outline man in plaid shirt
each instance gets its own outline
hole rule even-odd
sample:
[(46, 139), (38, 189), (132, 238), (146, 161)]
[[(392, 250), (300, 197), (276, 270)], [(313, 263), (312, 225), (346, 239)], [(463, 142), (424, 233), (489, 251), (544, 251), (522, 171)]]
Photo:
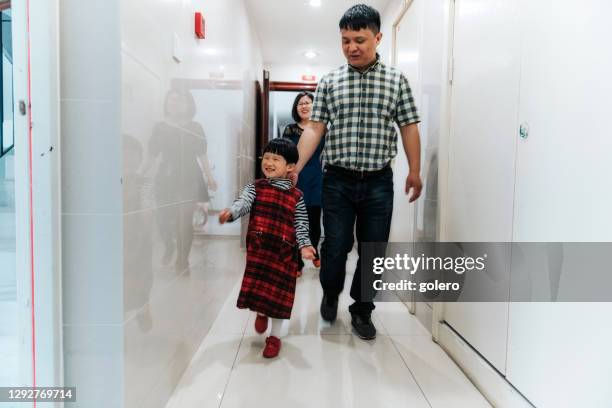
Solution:
[[(296, 170), (297, 175), (311, 157), (327, 128), (323, 159), (326, 164), (323, 182), (322, 201), (325, 239), (322, 245), (320, 279), (324, 293), (321, 305), (321, 316), (328, 321), (334, 321), (337, 314), (338, 297), (344, 286), (347, 255), (353, 247), (355, 220), (358, 242), (388, 242), (393, 205), (393, 173), (389, 163), (397, 155), (397, 134), (394, 123), (399, 127), (404, 149), (410, 168), (405, 185), (406, 195), (412, 188), (411, 203), (420, 196), (422, 185), (420, 174), (420, 141), (417, 123), (420, 121), (408, 81), (401, 71), (380, 62), (376, 49), (381, 40), (379, 12), (367, 5), (356, 5), (346, 11), (339, 23), (343, 51), (348, 63), (323, 77), (317, 88), (310, 125), (304, 130), (298, 146), (300, 158)], [(369, 267), (361, 275), (361, 253), (353, 279), (350, 294), (355, 301), (349, 308), (352, 318), (352, 326), (361, 339), (374, 339), (377, 333), (371, 319), (375, 291), (372, 285), (375, 276)]]

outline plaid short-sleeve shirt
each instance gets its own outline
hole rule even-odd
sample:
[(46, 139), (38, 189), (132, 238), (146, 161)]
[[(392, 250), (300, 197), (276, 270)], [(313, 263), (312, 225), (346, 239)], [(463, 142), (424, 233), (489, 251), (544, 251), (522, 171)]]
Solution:
[(408, 81), (398, 69), (384, 65), (377, 55), (377, 62), (362, 73), (347, 64), (324, 76), (317, 87), (311, 120), (328, 124), (323, 156), (326, 163), (353, 170), (371, 171), (380, 169), (387, 165), (397, 154), (397, 133), (393, 125), (395, 123), (400, 127), (420, 121)]

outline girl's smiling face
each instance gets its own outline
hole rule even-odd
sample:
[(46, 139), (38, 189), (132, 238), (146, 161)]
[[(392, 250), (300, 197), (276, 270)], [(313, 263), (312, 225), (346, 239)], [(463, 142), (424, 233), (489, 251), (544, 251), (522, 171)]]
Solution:
[(269, 152), (265, 152), (263, 156), (261, 165), (263, 174), (268, 178), (287, 178), (289, 172), (295, 168), (295, 164), (288, 164), (284, 157), (280, 155)]

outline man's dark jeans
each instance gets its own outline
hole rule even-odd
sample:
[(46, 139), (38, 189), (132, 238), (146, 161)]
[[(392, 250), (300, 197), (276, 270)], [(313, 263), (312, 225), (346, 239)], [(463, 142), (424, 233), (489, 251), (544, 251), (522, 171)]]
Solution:
[(340, 294), (344, 286), (347, 256), (353, 246), (355, 228), (360, 256), (353, 278), (350, 294), (355, 301), (349, 308), (350, 313), (369, 314), (374, 308), (373, 298), (376, 293), (372, 286), (375, 276), (372, 271), (362, 278), (360, 242), (388, 242), (393, 205), (393, 173), (390, 167), (378, 174), (362, 178), (350, 175), (328, 167), (324, 173), (322, 197), (323, 221), (325, 237), (321, 250), (321, 261), (320, 280), (324, 292), (334, 297)]

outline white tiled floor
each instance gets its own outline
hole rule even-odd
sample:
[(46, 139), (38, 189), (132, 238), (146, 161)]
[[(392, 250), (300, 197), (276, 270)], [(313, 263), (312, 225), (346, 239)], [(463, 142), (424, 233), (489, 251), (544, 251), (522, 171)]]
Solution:
[(177, 387), (166, 408), (249, 407), (396, 407), (473, 408), (490, 406), (443, 350), (431, 340), (430, 334), (407, 310), (402, 303), (379, 303), (372, 318), (379, 332), (375, 341), (366, 342), (351, 334), (348, 290), (352, 276), (347, 275), (346, 288), (340, 299), (338, 320), (332, 326), (321, 319), (318, 312), (321, 293), (317, 270), (307, 267), (303, 277), (299, 279), (292, 319), (285, 326), (281, 353), (279, 357), (271, 360), (261, 357), (265, 337), (254, 332), (252, 313), (235, 308), (235, 302), (239, 288), (238, 281), (218, 317)]

